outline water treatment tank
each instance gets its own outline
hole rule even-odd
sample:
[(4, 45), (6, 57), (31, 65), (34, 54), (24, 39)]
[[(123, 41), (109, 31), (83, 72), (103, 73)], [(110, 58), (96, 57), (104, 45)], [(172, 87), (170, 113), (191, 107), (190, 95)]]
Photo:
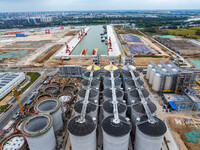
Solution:
[[(131, 109), (131, 121), (133, 129), (133, 133), (135, 133), (135, 126), (137, 118), (139, 118), (145, 115), (146, 115), (146, 113), (144, 107), (142, 103), (138, 103), (138, 104), (132, 106)], [(147, 106), (148, 106), (152, 114), (155, 115), (157, 108), (155, 104), (151, 102), (148, 102)]]
[[(100, 81), (93, 79), (91, 83), (91, 88), (95, 89), (99, 91), (100, 87)], [(82, 88), (86, 89), (87, 85), (88, 87), (89, 81), (90, 80), (85, 79), (81, 82)]]
[[(104, 74), (104, 79), (108, 78), (109, 80), (111, 77), (111, 72), (109, 71), (105, 71)], [(114, 78), (119, 78), (120, 76), (120, 72), (118, 72), (114, 71)]]
[(152, 68), (150, 73), (149, 84), (152, 85), (153, 83), (153, 79), (156, 72), (156, 69), (154, 68)]
[[(134, 80), (126, 80), (125, 83), (125, 91), (129, 91), (137, 87), (138, 86), (141, 88), (144, 84), (144, 82), (140, 79), (136, 79), (137, 81), (137, 83), (134, 82)], [(139, 85), (136, 85), (137, 84)]]
[[(103, 114), (104, 118), (109, 117), (107, 116), (113, 115), (113, 102), (110, 98), (110, 100), (104, 102), (103, 105)], [(118, 112), (120, 116), (126, 117), (126, 112), (127, 108), (126, 104), (119, 100), (118, 101), (118, 105), (117, 103), (118, 108)]]
[[(138, 99), (140, 102), (140, 98), (139, 95), (138, 90), (135, 89), (128, 92), (128, 99), (127, 103), (128, 105), (133, 104), (138, 102)], [(149, 92), (145, 89), (141, 89), (141, 91), (145, 99), (147, 99), (149, 95)]]
[[(93, 72), (93, 78), (97, 79), (98, 81), (100, 78), (100, 72), (95, 72), (97, 71)], [(84, 77), (85, 79), (89, 79), (90, 75), (91, 72), (87, 71), (89, 72), (84, 73)]]
[[(103, 94), (103, 100), (106, 101), (110, 99), (112, 99), (112, 90), (108, 88), (106, 89), (104, 89)], [(122, 90), (117, 89), (116, 91), (116, 95), (119, 100), (123, 100), (123, 98), (124, 94)]]
[(48, 99), (44, 99), (35, 104), (35, 105), (34, 109), (40, 113), (45, 113), (50, 114), (53, 118), (53, 127), (55, 132), (56, 132), (62, 129), (63, 125), (62, 114), (61, 106), (61, 102), (56, 98), (46, 98)]
[(160, 90), (161, 82), (161, 75), (159, 73), (155, 73), (153, 82), (152, 89), (157, 92), (161, 91)]
[[(92, 117), (93, 119), (93, 117), (97, 118), (97, 113), (98, 109), (97, 102), (96, 104), (89, 101), (87, 105), (86, 114)], [(76, 102), (74, 106), (75, 116), (79, 116), (81, 113), (83, 105), (83, 101), (80, 101)]]
[(151, 70), (153, 67), (152, 63), (151, 65), (150, 63), (147, 67), (147, 71), (146, 78), (147, 79), (149, 80), (150, 78), (150, 74)]
[[(145, 116), (141, 118), (139, 123), (136, 128), (136, 132), (135, 141), (134, 150), (159, 150), (161, 149), (164, 138), (164, 134), (166, 133), (167, 129), (165, 123), (156, 117), (153, 118), (157, 121), (156, 122), (155, 124), (152, 124), (148, 122), (148, 118)], [(143, 122), (145, 123), (142, 123)]]
[(161, 69), (164, 67), (160, 64), (158, 64), (158, 68)]
[(131, 130), (131, 126), (130, 122), (125, 119), (124, 117), (120, 116), (119, 115), (120, 123), (117, 123), (113, 122), (114, 118), (114, 116), (113, 115), (106, 118), (102, 121), (103, 139), (103, 150), (128, 150), (129, 140), (130, 135), (129, 135)]
[(56, 141), (54, 133), (53, 124), (53, 119), (50, 115), (46, 114), (36, 114), (27, 118), (24, 122), (22, 126), (22, 132), (25, 136), (28, 143), (30, 149), (33, 150), (54, 150), (56, 146)]
[[(104, 79), (103, 83), (104, 89), (109, 88), (111, 88), (112, 84), (110, 79), (106, 78), (108, 79)], [(121, 88), (122, 84), (121, 80), (117, 79), (116, 78), (114, 82), (115, 84), (116, 89), (117, 88)]]
[(74, 100), (74, 97), (72, 93), (63, 93), (59, 95), (58, 98), (60, 101), (61, 102), (64, 104), (65, 104), (69, 103)]
[(83, 122), (79, 122), (80, 116), (77, 116), (71, 119), (68, 124), (67, 128), (70, 136), (71, 146), (72, 146), (72, 150), (96, 150), (96, 124), (92, 118), (90, 116), (86, 115), (85, 117), (85, 121)]
[[(91, 89), (89, 95), (89, 99), (98, 100), (99, 102), (99, 92), (93, 89)], [(81, 89), (81, 91), (80, 89), (78, 93), (79, 99), (80, 100), (81, 100), (85, 98), (85, 95), (87, 90), (85, 89)]]

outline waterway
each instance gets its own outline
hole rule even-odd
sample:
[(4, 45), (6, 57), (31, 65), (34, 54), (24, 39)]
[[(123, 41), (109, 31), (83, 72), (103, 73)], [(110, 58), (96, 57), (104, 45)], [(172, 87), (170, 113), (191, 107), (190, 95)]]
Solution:
[(103, 26), (99, 25), (97, 26), (91, 26), (89, 31), (88, 31), (86, 36), (84, 36), (84, 37), (75, 48), (72, 52), (71, 55), (80, 55), (80, 54), (83, 49), (87, 49), (86, 54), (87, 55), (92, 55), (93, 50), (94, 48), (98, 48), (98, 55), (108, 55), (108, 47), (109, 46), (105, 45), (105, 42), (101, 42), (101, 38), (100, 34), (104, 32)]

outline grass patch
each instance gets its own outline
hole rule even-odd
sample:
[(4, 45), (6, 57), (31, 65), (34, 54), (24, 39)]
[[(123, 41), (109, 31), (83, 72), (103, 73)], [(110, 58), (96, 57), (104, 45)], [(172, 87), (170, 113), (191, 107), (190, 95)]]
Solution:
[(142, 34), (135, 29), (127, 28), (122, 28), (122, 26), (114, 26), (114, 28), (118, 35), (119, 34), (129, 34), (142, 35)]
[(0, 114), (6, 110), (6, 108), (10, 105), (8, 104), (4, 105), (1, 105), (0, 108)]

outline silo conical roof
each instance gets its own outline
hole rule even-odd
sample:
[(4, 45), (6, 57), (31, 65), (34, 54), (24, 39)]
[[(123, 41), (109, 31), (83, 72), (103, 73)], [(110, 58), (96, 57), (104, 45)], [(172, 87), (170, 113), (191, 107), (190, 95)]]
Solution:
[[(94, 104), (90, 102), (89, 101), (87, 105), (86, 112), (87, 114), (92, 112), (96, 110), (97, 109), (97, 105)], [(77, 101), (79, 102), (76, 102), (74, 106), (74, 110), (79, 113), (81, 113), (83, 105), (83, 102), (81, 101)]]
[[(106, 112), (111, 113), (113, 113), (113, 105), (112, 100), (107, 100), (109, 101), (105, 101), (103, 104), (103, 108)], [(118, 113), (120, 113), (125, 112), (127, 108), (126, 105), (125, 105), (119, 101), (117, 105), (118, 107)]]

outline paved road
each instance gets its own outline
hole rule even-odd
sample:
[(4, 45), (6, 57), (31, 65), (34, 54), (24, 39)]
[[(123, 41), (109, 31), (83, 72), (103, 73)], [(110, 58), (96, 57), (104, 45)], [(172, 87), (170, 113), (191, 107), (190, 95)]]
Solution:
[(49, 68), (50, 69), (41, 68), (22, 68), (20, 69), (3, 69), (5, 70), (1, 69), (0, 68), (0, 72), (44, 72), (44, 70), (48, 71), (49, 72), (54, 72), (58, 69), (51, 68), (53, 69)]

